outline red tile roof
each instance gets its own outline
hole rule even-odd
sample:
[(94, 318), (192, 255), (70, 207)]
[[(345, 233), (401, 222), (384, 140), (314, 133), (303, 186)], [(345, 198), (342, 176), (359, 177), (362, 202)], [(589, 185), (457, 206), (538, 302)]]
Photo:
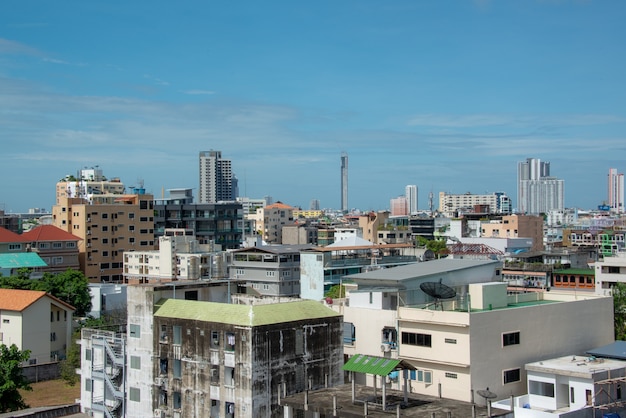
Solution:
[(78, 241), (82, 239), (57, 227), (52, 225), (41, 225), (21, 235), (22, 241), (27, 242), (57, 241)]
[(275, 203), (267, 206), (265, 209), (295, 209), (294, 207), (290, 206), (279, 201)]
[(24, 310), (41, 298), (47, 296), (57, 303), (73, 311), (75, 308), (67, 303), (43, 291), (24, 290), (14, 289), (0, 289), (0, 310), (19, 311), (20, 312)]
[(13, 232), (5, 228), (1, 227), (0, 228), (0, 242), (4, 243), (17, 242), (23, 242), (23, 241), (20, 235)]

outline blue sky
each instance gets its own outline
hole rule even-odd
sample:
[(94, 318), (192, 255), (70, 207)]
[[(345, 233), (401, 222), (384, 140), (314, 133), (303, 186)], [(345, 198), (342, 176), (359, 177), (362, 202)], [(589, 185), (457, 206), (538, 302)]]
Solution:
[(427, 193), (452, 193), (505, 191), (516, 201), (516, 163), (530, 157), (550, 161), (552, 175), (564, 179), (567, 207), (593, 208), (606, 199), (606, 180), (609, 167), (626, 172), (626, 3), (622, 0), (591, 1), (543, 0), (370, 1), (356, 0), (302, 2), (292, 1), (61, 1), (4, 0), (0, 6), (0, 208), (14, 212), (54, 205), (55, 182), (83, 167), (100, 166), (107, 177), (118, 177), (130, 187), (142, 179), (147, 190), (160, 198), (162, 189), (192, 187), (197, 196), (199, 151), (214, 149), (231, 159), (240, 183), (240, 195), (270, 197), (305, 209), (314, 197), (326, 208), (340, 207), (340, 152), (349, 153), (349, 206), (363, 210), (388, 208), (390, 198), (403, 194), (406, 183), (419, 186), (419, 208), (427, 208)]

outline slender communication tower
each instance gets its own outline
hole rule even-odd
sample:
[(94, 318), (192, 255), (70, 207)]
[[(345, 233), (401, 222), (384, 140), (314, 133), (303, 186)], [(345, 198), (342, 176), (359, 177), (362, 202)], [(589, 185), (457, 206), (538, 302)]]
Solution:
[(348, 210), (348, 155), (346, 152), (342, 152), (341, 157), (341, 211), (347, 214)]

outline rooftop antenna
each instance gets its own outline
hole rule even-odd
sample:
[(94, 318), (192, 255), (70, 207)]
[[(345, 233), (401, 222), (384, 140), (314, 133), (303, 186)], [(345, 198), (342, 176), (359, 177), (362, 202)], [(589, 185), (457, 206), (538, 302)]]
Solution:
[(440, 278), (440, 282), (425, 282), (420, 284), (420, 289), (425, 293), (435, 299), (434, 305), (436, 310), (438, 304), (443, 312), (443, 305), (441, 301), (444, 300), (452, 299), (456, 297), (456, 291), (450, 287), (442, 283)]

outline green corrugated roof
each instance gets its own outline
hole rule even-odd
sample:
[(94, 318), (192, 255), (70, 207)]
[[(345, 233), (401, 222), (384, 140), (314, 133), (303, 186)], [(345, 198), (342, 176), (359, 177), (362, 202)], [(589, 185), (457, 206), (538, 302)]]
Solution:
[(401, 360), (395, 359), (390, 359), (382, 357), (370, 356), (359, 354), (351, 357), (343, 366), (343, 370), (356, 372), (360, 373), (371, 374), (382, 376), (386, 376), (396, 368), (401, 362)]
[(195, 320), (243, 326), (257, 326), (311, 319), (342, 316), (319, 302), (308, 300), (261, 305), (258, 306), (172, 299), (162, 299), (156, 304), (154, 316)]
[(0, 254), (0, 268), (8, 269), (19, 268), (25, 268), (46, 267), (47, 265), (41, 258), (37, 253), (31, 252), (20, 253)]

